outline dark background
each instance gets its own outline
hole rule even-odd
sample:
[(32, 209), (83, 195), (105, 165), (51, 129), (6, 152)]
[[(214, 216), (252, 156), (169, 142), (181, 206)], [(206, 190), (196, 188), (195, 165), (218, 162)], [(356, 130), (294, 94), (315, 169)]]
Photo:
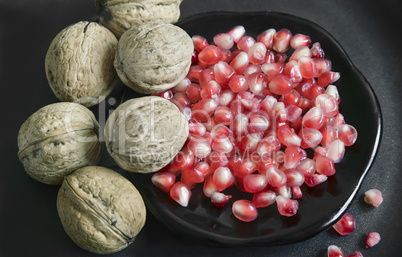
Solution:
[[(313, 21), (331, 33), (345, 49), (352, 61), (371, 84), (380, 102), (383, 116), (383, 133), (378, 155), (349, 210), (357, 219), (357, 230), (352, 234), (342, 238), (331, 229), (300, 243), (275, 247), (213, 247), (176, 236), (149, 214), (145, 226), (134, 243), (114, 256), (153, 256), (201, 256), (205, 257), (224, 256), (238, 257), (261, 256), (279, 256), (324, 257), (328, 246), (332, 244), (339, 245), (348, 255), (359, 249), (366, 256), (399, 256), (402, 239), (400, 188), (402, 184), (402, 178), (399, 174), (402, 166), (402, 153), (400, 128), (402, 124), (402, 92), (400, 72), (402, 68), (402, 52), (400, 43), (402, 2), (395, 0), (369, 1), (365, 0), (344, 1), (236, 0), (184, 0), (181, 6), (181, 17), (186, 17), (197, 13), (211, 11), (276, 11), (293, 14)], [(48, 86), (44, 70), (44, 60), (47, 49), (54, 36), (67, 25), (83, 20), (96, 20), (94, 0), (63, 0), (12, 1), (0, 0), (0, 87), (2, 91), (0, 104), (2, 112), (1, 126), (0, 169), (0, 256), (96, 256), (75, 245), (63, 230), (56, 211), (56, 198), (59, 187), (45, 185), (31, 179), (25, 172), (17, 157), (17, 135), (20, 125), (35, 111), (45, 105), (58, 101)], [(377, 208), (368, 207), (363, 200), (364, 191), (376, 187), (383, 192), (384, 202)], [(370, 249), (365, 249), (364, 244), (366, 232), (378, 231), (382, 237), (380, 244)]]

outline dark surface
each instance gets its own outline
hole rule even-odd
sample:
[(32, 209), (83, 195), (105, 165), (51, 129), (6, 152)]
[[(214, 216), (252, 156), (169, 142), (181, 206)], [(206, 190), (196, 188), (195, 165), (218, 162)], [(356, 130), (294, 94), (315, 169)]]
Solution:
[[(341, 238), (331, 229), (303, 242), (283, 246), (267, 247), (217, 247), (176, 235), (150, 215), (143, 230), (131, 246), (113, 256), (252, 256), (326, 256), (327, 245), (336, 244), (349, 254), (359, 249), (365, 256), (399, 256), (399, 244), (402, 240), (400, 188), (402, 178), (399, 173), (402, 162), (401, 135), (402, 115), (400, 77), (402, 57), (398, 35), (402, 28), (399, 20), (402, 4), (399, 0), (369, 1), (314, 1), (208, 0), (200, 1), (184, 0), (181, 7), (183, 17), (206, 11), (276, 11), (293, 14), (315, 22), (332, 34), (343, 47), (352, 61), (372, 86), (379, 100), (383, 116), (383, 133), (378, 155), (348, 211), (356, 217), (357, 229), (353, 234)], [(0, 256), (96, 256), (81, 249), (72, 242), (63, 230), (56, 211), (56, 196), (59, 187), (45, 185), (31, 179), (24, 171), (16, 156), (17, 150), (16, 140), (19, 127), (25, 119), (40, 107), (57, 101), (47, 83), (44, 70), (44, 57), (52, 39), (59, 31), (68, 25), (79, 21), (97, 19), (93, 0), (47, 1), (28, 1), (16, 0), (10, 1), (0, 0), (0, 67), (3, 119), (1, 124), (0, 215)], [(364, 191), (375, 187), (383, 192), (384, 202), (378, 209), (367, 206), (363, 201)], [(382, 240), (378, 246), (366, 250), (364, 246), (365, 234), (374, 230), (381, 234)], [(102, 103), (98, 109), (92, 108), (95, 113), (105, 113)], [(106, 154), (102, 165), (113, 164)], [(315, 210), (320, 212), (320, 205)]]
[[(265, 208), (259, 209), (257, 220), (249, 223), (245, 223), (238, 220), (232, 215), (231, 206), (233, 202), (239, 199), (251, 199), (251, 194), (246, 194), (231, 188), (224, 192), (232, 196), (225, 208), (215, 207), (203, 194), (202, 186), (198, 185), (192, 192), (192, 196), (188, 208), (183, 208), (170, 199), (169, 195), (162, 192), (151, 183), (152, 174), (142, 175), (132, 174), (135, 183), (144, 197), (148, 207), (157, 218), (180, 235), (183, 235), (217, 245), (237, 246), (242, 245), (277, 245), (295, 242), (310, 238), (330, 226), (345, 212), (370, 166), (377, 150), (380, 137), (380, 110), (376, 99), (369, 84), (353, 65), (335, 39), (323, 29), (315, 24), (292, 15), (274, 12), (233, 13), (227, 12), (215, 12), (191, 16), (180, 21), (178, 25), (187, 31), (191, 35), (202, 35), (211, 42), (214, 35), (240, 24), (244, 26), (247, 34), (255, 38), (258, 34), (266, 29), (268, 24), (277, 30), (284, 27), (295, 33), (303, 33), (311, 36), (313, 42), (320, 42), (325, 51), (326, 55), (333, 63), (333, 69), (342, 74), (342, 79), (336, 82), (342, 101), (340, 109), (347, 123), (351, 123), (359, 133), (358, 139), (352, 147), (347, 147), (345, 156), (341, 163), (336, 164), (337, 174), (315, 188), (302, 187), (303, 197), (299, 202), (299, 209), (296, 215), (286, 218), (279, 214), (275, 205)], [(319, 205), (319, 211), (314, 210)], [(286, 54), (291, 55), (291, 50)]]

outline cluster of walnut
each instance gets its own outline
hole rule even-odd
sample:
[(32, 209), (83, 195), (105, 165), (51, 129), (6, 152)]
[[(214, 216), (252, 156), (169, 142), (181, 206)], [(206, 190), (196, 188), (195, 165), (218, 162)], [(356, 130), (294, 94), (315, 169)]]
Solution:
[[(96, 0), (100, 23), (83, 21), (71, 25), (60, 31), (50, 44), (45, 60), (45, 71), (51, 89), (62, 102), (48, 105), (36, 111), (22, 124), (18, 136), (18, 156), (29, 176), (42, 183), (61, 186), (57, 199), (57, 209), (62, 224), (66, 232), (77, 245), (89, 251), (100, 254), (107, 254), (119, 251), (131, 244), (144, 225), (146, 212), (142, 197), (132, 183), (115, 171), (97, 165), (103, 155), (104, 143), (99, 139), (103, 130), (89, 107), (97, 105), (111, 93), (120, 78), (128, 87), (142, 94), (158, 93), (173, 87), (185, 77), (190, 67), (193, 50), (192, 40), (186, 32), (173, 24), (180, 16), (179, 6), (182, 0)], [(155, 172), (168, 164), (180, 150), (188, 137), (188, 122), (177, 106), (165, 99), (153, 96), (145, 96), (127, 101), (119, 106), (107, 120), (104, 130), (106, 147), (111, 156), (121, 168), (131, 172), (146, 173)]]

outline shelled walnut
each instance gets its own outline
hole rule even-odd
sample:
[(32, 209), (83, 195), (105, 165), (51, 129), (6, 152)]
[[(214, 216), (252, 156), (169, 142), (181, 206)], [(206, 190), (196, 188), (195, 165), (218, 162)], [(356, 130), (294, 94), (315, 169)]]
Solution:
[(148, 173), (158, 171), (169, 163), (181, 149), (188, 137), (188, 123), (185, 117), (180, 111), (176, 105), (163, 98), (155, 96), (148, 96), (129, 100), (120, 105), (111, 115), (106, 122), (105, 131), (105, 139), (107, 150), (119, 166), (128, 171), (142, 173)]
[(67, 103), (63, 102), (48, 105), (40, 109), (30, 116), (22, 125), (19, 131), (18, 137), (19, 159), (23, 164), (26, 171), (32, 178), (43, 183), (50, 184), (61, 184), (64, 177), (72, 172), (76, 169), (84, 166), (97, 164), (102, 154), (103, 146), (98, 140), (99, 130), (99, 125), (95, 117), (91, 111), (82, 105), (75, 103)]
[(108, 28), (119, 38), (124, 32), (133, 27), (135, 27), (142, 23), (156, 21), (166, 23), (173, 23), (177, 22), (180, 16), (180, 5), (183, 0), (96, 0), (95, 4), (97, 9), (100, 22), (102, 24)]
[(62, 224), (66, 232), (77, 245), (86, 250), (99, 254), (107, 254), (116, 252), (125, 248), (133, 242), (145, 223), (146, 217), (146, 209), (142, 198), (140, 194), (130, 181), (118, 173), (110, 169), (97, 166), (88, 166), (77, 170), (65, 178), (57, 196), (57, 210)]
[(113, 33), (103, 26), (95, 22), (81, 21), (62, 30), (53, 40), (46, 54), (45, 65), (46, 75), (50, 86), (56, 97), (63, 101), (80, 103), (88, 107), (95, 105), (104, 100), (111, 92), (115, 86), (117, 81), (116, 71), (113, 66), (113, 62), (117, 45), (117, 40)]
[(189, 70), (191, 64), (194, 47), (191, 37), (182, 29), (172, 24), (152, 23), (144, 23), (125, 32), (119, 41), (116, 53), (116, 57), (114, 63), (118, 75), (125, 85), (142, 94), (150, 94), (159, 93), (165, 90), (172, 88), (185, 78)]

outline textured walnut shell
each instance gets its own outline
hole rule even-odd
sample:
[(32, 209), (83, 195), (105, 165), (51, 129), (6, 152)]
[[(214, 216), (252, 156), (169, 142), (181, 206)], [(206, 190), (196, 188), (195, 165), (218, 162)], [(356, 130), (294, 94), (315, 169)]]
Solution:
[(80, 103), (88, 107), (92, 106), (104, 100), (111, 92), (115, 86), (117, 81), (116, 72), (113, 65), (117, 44), (117, 39), (108, 29), (97, 23), (91, 22), (81, 21), (62, 30), (53, 40), (47, 52), (45, 64), (46, 75), (50, 86), (56, 97), (63, 101)]
[(149, 173), (157, 171), (164, 167), (173, 159), (183, 146), (188, 136), (188, 123), (185, 117), (180, 111), (177, 106), (164, 98), (153, 96), (132, 99), (125, 102), (117, 108), (107, 120), (105, 128), (105, 138), (107, 150), (119, 166), (128, 171), (142, 173)]
[(130, 181), (116, 172), (107, 168), (96, 166), (89, 166), (77, 170), (65, 178), (57, 196), (57, 210), (62, 224), (66, 232), (77, 245), (86, 250), (99, 254), (107, 254), (119, 251), (131, 244), (144, 225), (146, 218), (146, 209), (142, 198), (140, 194)]
[(172, 88), (185, 78), (189, 70), (194, 49), (192, 40), (188, 34), (180, 28), (172, 24), (150, 23), (144, 23), (127, 31), (119, 40), (114, 63), (118, 75), (125, 85), (142, 94), (150, 94), (159, 93), (165, 90)]
[(91, 111), (82, 105), (75, 103), (66, 103), (62, 102), (48, 105), (40, 109), (33, 114), (24, 122), (20, 128), (18, 136), (19, 159), (23, 164), (26, 171), (32, 178), (43, 183), (57, 185), (62, 183), (64, 177), (80, 167), (97, 164), (102, 154), (103, 146), (98, 139), (99, 125), (95, 117)]
[(95, 4), (98, 12), (99, 19), (101, 24), (108, 28), (119, 38), (124, 32), (133, 27), (135, 27), (142, 23), (155, 21), (165, 23), (173, 23), (177, 22), (180, 16), (180, 4), (183, 0), (96, 0)]

